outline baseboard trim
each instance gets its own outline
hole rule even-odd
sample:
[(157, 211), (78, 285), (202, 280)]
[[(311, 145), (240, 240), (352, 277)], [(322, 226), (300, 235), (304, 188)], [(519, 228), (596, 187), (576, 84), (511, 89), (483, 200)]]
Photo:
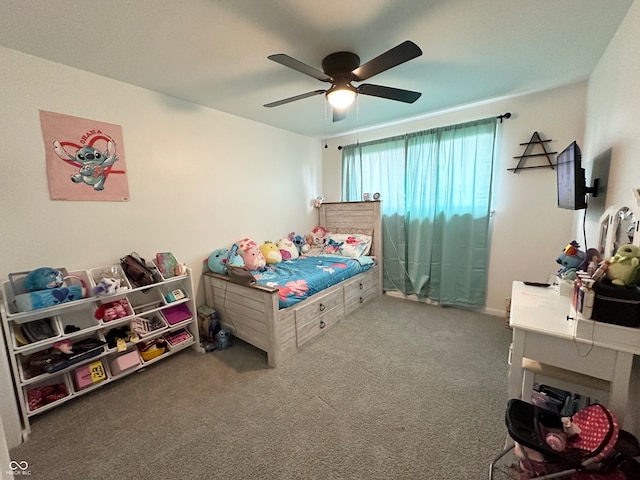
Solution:
[[(418, 303), (422, 303), (432, 305), (440, 305), (440, 303), (432, 300), (428, 298), (418, 298), (415, 294), (411, 295), (405, 295), (398, 291), (384, 291), (384, 295), (396, 298), (400, 298)], [(485, 314), (498, 317), (504, 317), (505, 312), (494, 308), (483, 307), (477, 310)]]

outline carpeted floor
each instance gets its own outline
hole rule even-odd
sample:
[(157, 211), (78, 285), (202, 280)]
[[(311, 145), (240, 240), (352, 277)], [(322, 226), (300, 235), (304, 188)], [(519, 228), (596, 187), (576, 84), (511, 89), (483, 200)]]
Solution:
[(276, 370), (266, 367), (266, 354), (238, 340), (230, 350), (205, 354), (186, 351), (33, 419), (30, 440), (10, 452), (13, 460), (28, 462), (32, 479), (153, 479), (200, 478), (282, 480), (287, 479), (426, 479), (469, 480), (487, 478), (489, 461), (503, 448), (506, 432), (503, 421), (506, 402), (507, 353), (511, 335), (502, 318), (451, 308), (432, 306), (390, 297), (382, 297), (349, 316)]

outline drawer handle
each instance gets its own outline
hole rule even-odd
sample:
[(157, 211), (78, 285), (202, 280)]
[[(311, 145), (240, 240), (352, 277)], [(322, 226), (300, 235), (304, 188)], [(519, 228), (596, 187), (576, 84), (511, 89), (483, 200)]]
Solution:
[(321, 329), (325, 328), (326, 324), (323, 319), (322, 321), (321, 319), (320, 324), (321, 325), (319, 325)]
[(364, 303), (364, 298), (362, 297), (360, 297), (359, 300), (361, 304)]
[(324, 311), (325, 309), (325, 305), (321, 303), (320, 305), (319, 303), (319, 309), (320, 311)]
[(364, 289), (364, 285), (361, 281), (359, 284), (359, 287), (361, 290)]

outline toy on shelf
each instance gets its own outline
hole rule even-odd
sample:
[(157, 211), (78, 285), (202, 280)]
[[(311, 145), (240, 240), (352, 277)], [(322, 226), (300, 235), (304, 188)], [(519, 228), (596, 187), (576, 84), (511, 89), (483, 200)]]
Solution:
[(132, 311), (126, 299), (122, 299), (106, 303), (97, 308), (94, 313), (94, 317), (99, 320), (106, 322), (112, 321), (132, 315)]
[(562, 266), (557, 273), (560, 278), (568, 280), (574, 280), (577, 276), (577, 271), (583, 267), (587, 260), (587, 253), (579, 249), (580, 245), (574, 240), (566, 246), (561, 254), (557, 257), (556, 262)]
[(634, 285), (638, 283), (640, 271), (640, 247), (630, 244), (623, 244), (618, 249), (615, 255), (611, 257), (609, 266), (606, 272), (606, 276), (611, 280), (612, 284), (621, 286), (628, 285)]
[(186, 274), (186, 266), (182, 263), (179, 262), (171, 252), (156, 252), (155, 263), (163, 278), (167, 279), (176, 276), (180, 276)]
[(25, 278), (24, 283), (24, 287), (27, 292), (33, 292), (41, 290), (57, 288), (62, 287), (64, 280), (64, 274), (61, 270), (48, 267), (41, 267), (29, 272)]
[[(14, 293), (13, 305), (17, 312), (26, 312), (38, 309), (49, 307), (63, 303), (82, 299), (87, 295), (86, 284), (83, 278), (76, 275), (67, 275), (66, 270), (47, 267), (41, 267), (29, 272), (15, 273), (9, 275), (10, 282)], [(78, 280), (81, 285), (71, 284), (68, 280)]]
[(120, 283), (120, 279), (114, 278), (102, 278), (93, 289), (93, 296), (103, 296), (112, 295), (118, 292), (121, 287)]

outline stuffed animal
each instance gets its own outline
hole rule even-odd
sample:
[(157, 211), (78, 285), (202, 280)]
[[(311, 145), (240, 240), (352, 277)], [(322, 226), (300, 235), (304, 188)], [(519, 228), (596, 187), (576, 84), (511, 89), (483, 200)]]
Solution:
[(316, 255), (320, 254), (325, 244), (328, 233), (325, 227), (321, 226), (317, 226), (305, 237), (306, 239), (307, 245), (309, 245), (309, 249), (306, 253), (310, 255)]
[(230, 250), (225, 248), (220, 248), (213, 251), (207, 260), (207, 265), (212, 272), (222, 274), (227, 274), (227, 264), (243, 267), (244, 266), (244, 262), (241, 256), (236, 253), (230, 259)]
[(250, 270), (263, 270), (266, 266), (266, 261), (256, 242), (249, 238), (244, 238), (238, 242), (238, 252), (244, 261), (244, 265)]
[(288, 237), (296, 247), (298, 251), (298, 254), (304, 253), (301, 251), (306, 244), (306, 241), (304, 237), (300, 235), (297, 235), (293, 232), (291, 232)]
[(324, 245), (325, 242), (327, 237), (328, 233), (327, 229), (323, 226), (316, 226), (312, 231), (311, 233), (313, 237), (315, 245)]
[(613, 284), (622, 286), (627, 285), (635, 285), (638, 281), (638, 276), (640, 272), (640, 247), (630, 244), (623, 244), (618, 249), (616, 253), (610, 260), (610, 264), (606, 272), (606, 274)]
[(114, 278), (102, 278), (94, 288), (93, 291), (93, 296), (100, 296), (111, 295), (117, 293), (120, 289), (121, 283), (120, 279)]
[(344, 242), (336, 242), (335, 240), (331, 239), (326, 243), (323, 252), (327, 254), (335, 254), (337, 255)]
[(260, 251), (263, 255), (265, 259), (266, 263), (270, 265), (275, 264), (282, 262), (283, 257), (279, 249), (276, 244), (270, 241), (266, 241), (264, 244), (259, 247)]
[(221, 327), (217, 332), (214, 337), (215, 338), (214, 342), (206, 345), (205, 350), (207, 351), (222, 350), (227, 349), (231, 347), (231, 333), (229, 329), (225, 327)]
[(283, 261), (286, 260), (293, 260), (299, 258), (299, 251), (297, 247), (291, 239), (292, 238), (283, 238), (278, 241), (276, 245), (280, 252)]
[(583, 267), (587, 260), (587, 254), (583, 251), (579, 250), (579, 245), (575, 240), (568, 244), (558, 258), (555, 261), (563, 267), (557, 271), (558, 276), (564, 279), (571, 280), (575, 279), (577, 276), (577, 270), (579, 270)]
[(41, 267), (29, 272), (24, 281), (24, 287), (27, 292), (32, 292), (49, 289), (57, 288), (62, 286), (64, 281), (63, 274), (60, 270), (48, 267)]

